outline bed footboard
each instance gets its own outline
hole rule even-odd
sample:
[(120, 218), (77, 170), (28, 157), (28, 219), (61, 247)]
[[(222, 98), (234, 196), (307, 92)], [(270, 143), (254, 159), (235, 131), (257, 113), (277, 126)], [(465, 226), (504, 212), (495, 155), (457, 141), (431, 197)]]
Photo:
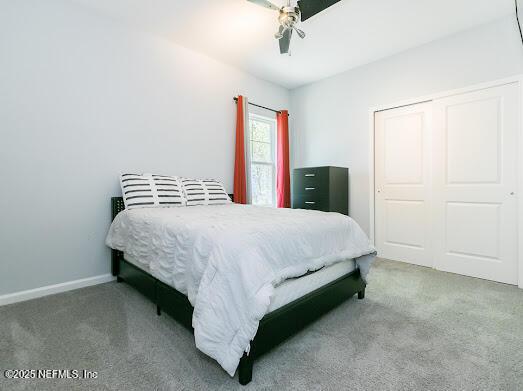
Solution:
[(249, 355), (244, 354), (239, 364), (239, 379), (241, 384), (247, 384), (252, 378), (254, 360), (294, 335), (305, 327), (344, 302), (358, 292), (358, 298), (364, 298), (365, 284), (360, 275), (360, 270), (356, 270), (268, 314), (261, 321), (256, 336), (252, 342)]

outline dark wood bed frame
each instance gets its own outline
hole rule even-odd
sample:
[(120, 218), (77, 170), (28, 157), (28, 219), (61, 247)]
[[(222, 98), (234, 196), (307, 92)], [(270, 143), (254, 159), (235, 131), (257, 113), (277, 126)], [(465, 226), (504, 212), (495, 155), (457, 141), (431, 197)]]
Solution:
[[(249, 355), (244, 354), (240, 361), (238, 369), (240, 384), (247, 385), (252, 379), (252, 375), (254, 360), (263, 354), (295, 334), (309, 324), (357, 293), (359, 299), (363, 299), (365, 295), (365, 284), (360, 275), (360, 271), (357, 269), (264, 316), (260, 322), (255, 338), (251, 342)], [(193, 308), (186, 296), (175, 289), (160, 281), (148, 273), (125, 260), (122, 252), (112, 249), (112, 274), (117, 277), (118, 282), (124, 281), (142, 293), (156, 304), (158, 316), (164, 311), (188, 329), (193, 332), (192, 323)], [(111, 198), (112, 218), (125, 209), (123, 200), (120, 196)]]

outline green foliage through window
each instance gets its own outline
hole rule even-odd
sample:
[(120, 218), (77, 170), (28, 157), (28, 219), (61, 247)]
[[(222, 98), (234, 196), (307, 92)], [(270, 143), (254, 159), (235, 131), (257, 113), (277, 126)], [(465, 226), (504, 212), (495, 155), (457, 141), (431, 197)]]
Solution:
[(261, 118), (257, 116), (251, 116), (249, 121), (250, 131), (251, 184), (252, 188), (252, 203), (255, 205), (274, 206), (275, 200), (275, 147), (274, 143), (275, 135), (275, 122), (269, 119)]

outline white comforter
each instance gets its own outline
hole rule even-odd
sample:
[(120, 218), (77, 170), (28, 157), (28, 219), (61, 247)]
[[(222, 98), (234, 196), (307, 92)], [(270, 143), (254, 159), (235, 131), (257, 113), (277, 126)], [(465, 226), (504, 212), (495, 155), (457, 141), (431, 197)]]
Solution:
[(127, 210), (117, 215), (111, 226), (105, 243), (110, 247), (122, 251), (146, 264), (156, 277), (172, 285), (179, 291), (187, 295), (194, 308), (193, 323), (196, 346), (203, 352), (217, 360), (232, 377), (240, 360), (257, 331), (259, 322), (267, 312), (274, 286), (286, 279), (347, 259), (356, 258), (363, 276), (367, 273), (375, 251), (361, 228), (350, 218), (340, 214), (301, 210), (267, 208), (232, 204), (222, 205), (169, 208), (154, 208)]

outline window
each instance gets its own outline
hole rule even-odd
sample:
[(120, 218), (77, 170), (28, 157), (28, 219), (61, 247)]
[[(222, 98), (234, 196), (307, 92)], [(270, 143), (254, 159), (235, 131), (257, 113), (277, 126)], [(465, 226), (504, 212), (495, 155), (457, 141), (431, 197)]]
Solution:
[(252, 200), (252, 204), (264, 206), (276, 206), (276, 150), (275, 146), (276, 128), (276, 121), (273, 119), (253, 114), (249, 114), (250, 141), (251, 187)]

